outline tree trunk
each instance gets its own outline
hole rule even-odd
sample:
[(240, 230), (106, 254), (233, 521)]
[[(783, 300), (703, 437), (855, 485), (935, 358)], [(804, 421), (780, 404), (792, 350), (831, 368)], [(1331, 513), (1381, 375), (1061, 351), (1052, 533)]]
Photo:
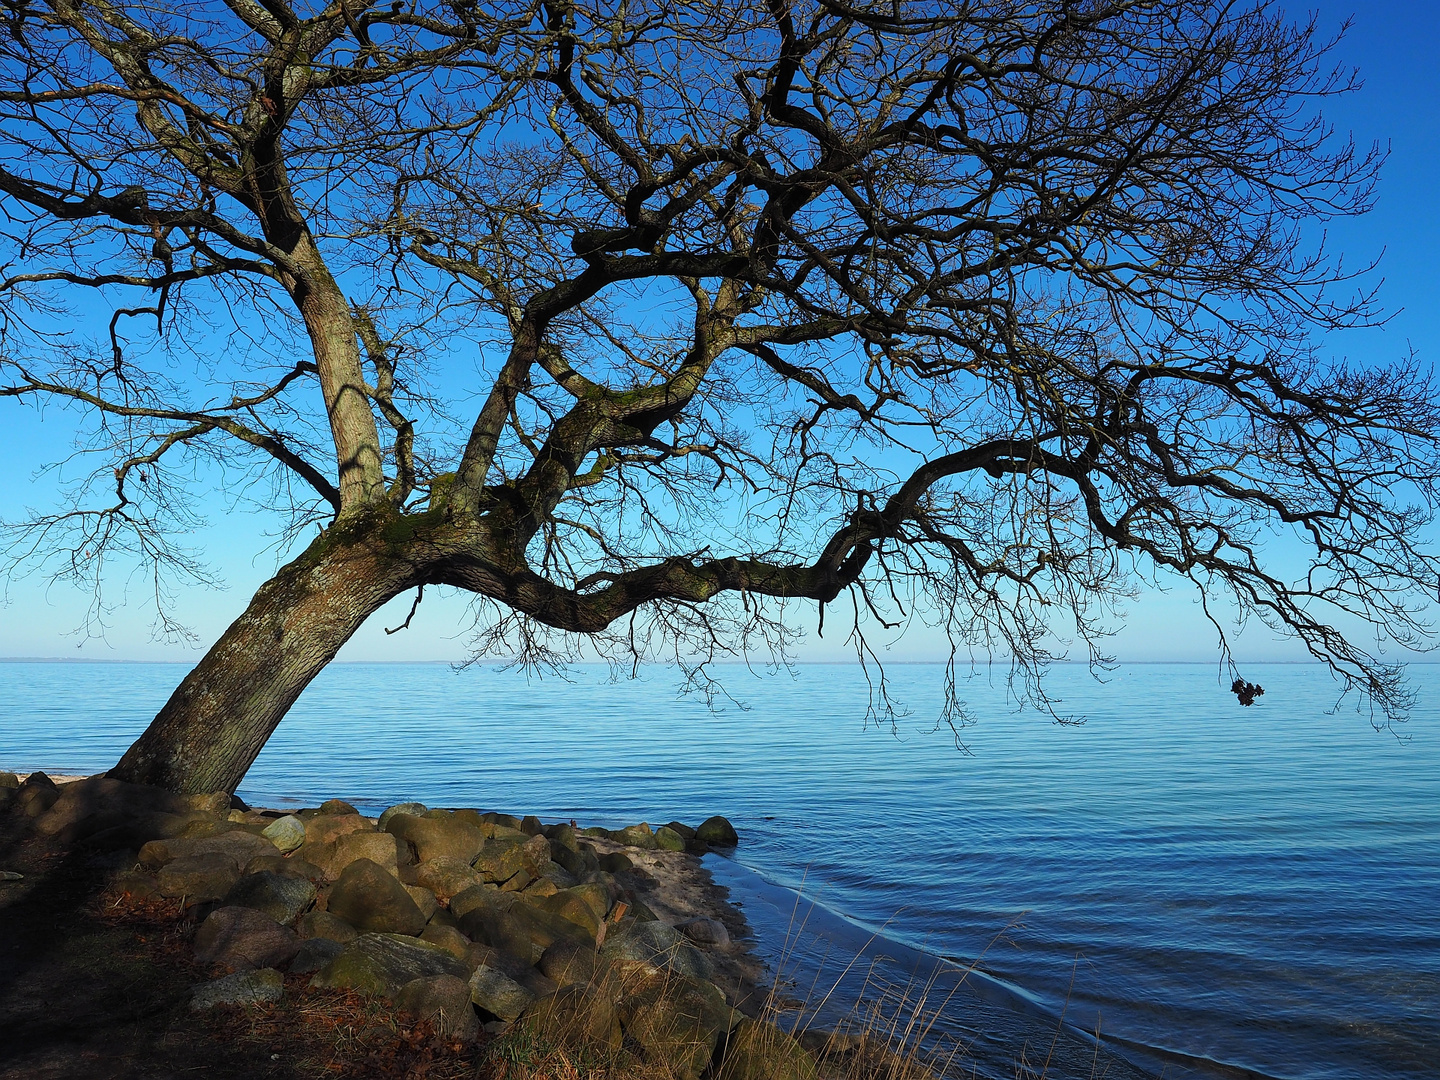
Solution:
[(176, 689), (154, 720), (108, 775), (129, 782), (151, 784), (182, 793), (233, 792), (293, 702), (367, 618), (389, 600), (423, 581), (423, 568), (374, 536), (350, 543), (335, 539), (339, 524), (323, 534), (304, 552), (259, 589), (246, 609)]

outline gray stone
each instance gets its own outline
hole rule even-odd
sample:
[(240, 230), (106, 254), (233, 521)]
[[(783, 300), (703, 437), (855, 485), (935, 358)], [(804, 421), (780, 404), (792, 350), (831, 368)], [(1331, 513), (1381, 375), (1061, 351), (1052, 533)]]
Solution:
[(202, 964), (223, 963), (236, 968), (261, 968), (278, 966), (290, 960), (299, 949), (299, 939), (296, 933), (262, 912), (250, 908), (236, 907), (221, 907), (212, 912), (201, 925), (195, 936), (196, 959)]
[(427, 920), (399, 880), (368, 859), (359, 859), (346, 866), (330, 893), (327, 904), (328, 911), (363, 931), (378, 933), (420, 934)]
[(738, 837), (734, 828), (726, 818), (717, 815), (707, 819), (695, 830), (696, 838), (707, 843), (723, 846), (736, 846), (738, 842)]
[(282, 924), (291, 924), (312, 905), (316, 898), (316, 888), (308, 879), (265, 871), (261, 871), (240, 878), (225, 897), (224, 904), (251, 908), (264, 912)]
[(395, 999), (396, 1006), (420, 1020), (429, 1021), (437, 1034), (458, 1038), (468, 1043), (478, 1036), (479, 1019), (472, 1005), (471, 989), (465, 980), (453, 975), (444, 974), (414, 979), (402, 987)]
[(268, 840), (282, 853), (287, 854), (299, 848), (305, 843), (307, 836), (306, 824), (291, 814), (275, 820), (262, 830), (261, 835)]
[(289, 971), (296, 974), (316, 972), (323, 968), (344, 950), (345, 945), (338, 941), (325, 937), (312, 937), (301, 942), (299, 948), (289, 966)]
[(174, 859), (161, 868), (156, 877), (157, 891), (162, 897), (183, 898), (187, 906), (222, 899), (236, 883), (241, 873), (235, 859), (224, 853), (213, 852)]
[(627, 921), (608, 933), (600, 953), (601, 960), (605, 962), (624, 960), (644, 962), (701, 981), (707, 981), (713, 976), (713, 968), (708, 958), (691, 944), (675, 929), (659, 921), (631, 922)]
[(403, 802), (385, 809), (379, 817), (376, 827), (384, 832), (391, 818), (398, 814), (402, 814), (417, 817), (426, 813), (428, 808), (424, 804), (417, 802)]
[(677, 925), (676, 928), (689, 939), (698, 943), (724, 946), (730, 944), (730, 936), (723, 923), (715, 919), (702, 916)]
[(417, 978), (445, 974), (466, 978), (469, 973), (467, 966), (442, 948), (403, 935), (370, 933), (363, 935), (350, 944), (312, 978), (310, 985), (314, 987), (346, 988), (393, 998), (404, 985)]
[(296, 928), (302, 938), (326, 938), (345, 944), (354, 940), (361, 935), (354, 926), (328, 911), (312, 911), (301, 917)]
[(471, 975), (469, 985), (471, 1000), (479, 1008), (501, 1020), (514, 1021), (534, 999), (534, 995), (509, 976), (497, 968), (482, 964)]
[(280, 972), (272, 968), (238, 972), (198, 986), (193, 989), (190, 1007), (192, 1011), (199, 1011), (223, 1004), (244, 1004), (279, 1001), (283, 996), (283, 978)]

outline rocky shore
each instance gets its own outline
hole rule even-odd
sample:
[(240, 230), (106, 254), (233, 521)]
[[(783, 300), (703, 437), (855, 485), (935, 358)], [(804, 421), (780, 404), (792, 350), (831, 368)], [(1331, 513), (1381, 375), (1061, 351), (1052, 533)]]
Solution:
[[(863, 1044), (831, 1033), (788, 1033), (766, 1019), (760, 967), (747, 946), (745, 920), (711, 881), (697, 855), (739, 842), (726, 819), (606, 830), (476, 809), (400, 804), (371, 819), (339, 799), (293, 812), (253, 810), (226, 794), (183, 796), (96, 776), (59, 784), (45, 775), (0, 774), (0, 919), (16, 897), (38, 897), (36, 879), (67, 865), (105, 897), (111, 920), (168, 913), (175, 926), (160, 935), (180, 954), (176, 966), (200, 976), (182, 990), (190, 1019), (274, 1015), (290, 996), (363, 1002), (371, 1021), (441, 1039), (479, 1072), (542, 1075), (556, 1054), (582, 1075), (673, 1077), (677, 1080), (807, 1080), (826, 1075), (853, 1075)], [(1, 1009), (24, 1010), (23, 971), (16, 971)], [(4, 861), (12, 854), (29, 868), (28, 876)]]

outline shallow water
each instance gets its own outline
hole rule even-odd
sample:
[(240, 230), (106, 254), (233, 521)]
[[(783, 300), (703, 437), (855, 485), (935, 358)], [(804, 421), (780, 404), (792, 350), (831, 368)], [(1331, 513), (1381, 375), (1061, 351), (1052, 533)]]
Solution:
[[(978, 679), (962, 689), (980, 723), (964, 733), (971, 757), (932, 724), (941, 697), (938, 667), (897, 665), (889, 673), (913, 714), (896, 733), (864, 724), (868, 688), (858, 668), (818, 665), (769, 679), (730, 669), (726, 685), (751, 707), (710, 714), (701, 702), (677, 698), (668, 672), (612, 685), (601, 670), (577, 669), (569, 682), (439, 665), (334, 665), (306, 692), (240, 788), (245, 799), (265, 805), (305, 804), (336, 795), (373, 807), (411, 797), (437, 805), (475, 805), (607, 825), (727, 814), (744, 838), (731, 863), (717, 867), (744, 903), (768, 956), (779, 964), (789, 916), (781, 885), (821, 904), (786, 971), (813, 984), (822, 951), (814, 927), (833, 945), (829, 966), (873, 934), (914, 969), (918, 957), (981, 958), (953, 1028), (980, 1036), (971, 1064), (986, 1074), (1014, 1075), (1014, 1036), (1095, 1030), (1120, 1057), (1108, 1075), (1130, 1073), (1124, 1062), (1164, 1075), (1374, 1078), (1440, 1076), (1440, 669), (1413, 667), (1420, 703), (1400, 742), (1348, 708), (1332, 714), (1336, 687), (1320, 667), (1281, 664), (1246, 671), (1268, 691), (1255, 708), (1240, 709), (1208, 665), (1149, 665), (1124, 668), (1100, 686), (1081, 668), (1057, 667), (1051, 689), (1088, 722), (1068, 728), (1009, 710), (1003, 688)], [(184, 673), (175, 665), (0, 664), (0, 768), (92, 771), (111, 765)], [(1051, 1075), (1088, 1074), (1082, 1039)]]

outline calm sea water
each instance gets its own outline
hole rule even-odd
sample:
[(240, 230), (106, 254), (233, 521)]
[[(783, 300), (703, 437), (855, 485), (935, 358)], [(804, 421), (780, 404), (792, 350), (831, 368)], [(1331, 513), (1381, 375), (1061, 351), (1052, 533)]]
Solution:
[[(1082, 668), (1057, 667), (1051, 687), (1087, 723), (1067, 728), (1009, 708), (1002, 686), (976, 679), (962, 689), (980, 723), (966, 732), (968, 757), (933, 723), (942, 693), (938, 667), (901, 665), (889, 673), (913, 715), (892, 730), (865, 724), (867, 685), (858, 668), (820, 665), (769, 678), (728, 669), (726, 686), (750, 708), (709, 712), (701, 702), (678, 698), (669, 672), (612, 684), (601, 669), (577, 669), (568, 681), (438, 665), (335, 665), (307, 691), (247, 777), (240, 794), (257, 805), (301, 805), (338, 795), (370, 808), (409, 798), (611, 825), (728, 815), (743, 836), (733, 861), (707, 859), (745, 908), (766, 955), (794, 997), (816, 999), (842, 973), (840, 998), (884, 997), (878, 980), (928, 979), (941, 956), (975, 967), (936, 1030), (960, 1041), (964, 1070), (1009, 1077), (1050, 1059), (1049, 1075), (1273, 1077), (1313, 1080), (1440, 1076), (1440, 667), (1411, 669), (1421, 700), (1401, 742), (1335, 702), (1335, 686), (1322, 668), (1298, 665), (1251, 668), (1268, 692), (1255, 708), (1240, 709), (1209, 666), (1131, 666), (1097, 685)], [(175, 665), (0, 664), (0, 768), (91, 772), (111, 765), (184, 673)], [(955, 984), (955, 970), (942, 971), (931, 1002)]]

